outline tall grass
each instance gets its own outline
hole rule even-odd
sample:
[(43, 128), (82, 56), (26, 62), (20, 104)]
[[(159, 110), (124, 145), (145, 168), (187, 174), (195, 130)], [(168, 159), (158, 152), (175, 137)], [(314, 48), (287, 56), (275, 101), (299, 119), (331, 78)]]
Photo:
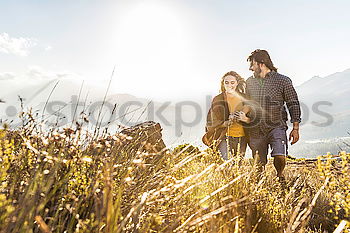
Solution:
[(25, 123), (19, 130), (2, 129), (0, 135), (0, 232), (325, 232), (330, 232), (336, 229), (349, 232), (350, 212), (350, 183), (349, 166), (350, 154), (343, 153), (340, 161), (328, 159), (312, 163), (302, 160), (290, 160), (285, 171), (287, 182), (286, 186), (278, 182), (273, 166), (269, 163), (261, 174), (255, 167), (253, 160), (245, 158), (241, 163), (232, 158), (224, 163), (218, 154), (210, 149), (203, 151), (189, 145), (178, 146), (175, 150), (156, 153), (135, 150), (133, 143), (137, 140), (121, 134), (105, 134), (92, 140), (93, 135), (83, 132), (81, 128), (54, 128), (44, 131), (28, 112), (22, 116)]

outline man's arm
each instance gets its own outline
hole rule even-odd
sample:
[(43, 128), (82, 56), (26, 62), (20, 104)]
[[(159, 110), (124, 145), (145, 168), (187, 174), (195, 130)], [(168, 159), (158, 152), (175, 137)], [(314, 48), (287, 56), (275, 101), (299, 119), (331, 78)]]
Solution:
[(297, 94), (292, 84), (292, 82), (293, 81), (289, 80), (285, 83), (283, 92), (284, 96), (284, 100), (286, 103), (291, 119), (291, 123), (297, 122), (300, 123), (301, 121), (301, 114), (300, 105)]
[(291, 144), (293, 145), (295, 143), (299, 140), (299, 124), (301, 121), (301, 112), (300, 105), (297, 94), (292, 84), (292, 80), (289, 80), (285, 83), (284, 88), (284, 99), (286, 103), (291, 119), (292, 124), (293, 122), (293, 128), (289, 136), (289, 140), (292, 140)]

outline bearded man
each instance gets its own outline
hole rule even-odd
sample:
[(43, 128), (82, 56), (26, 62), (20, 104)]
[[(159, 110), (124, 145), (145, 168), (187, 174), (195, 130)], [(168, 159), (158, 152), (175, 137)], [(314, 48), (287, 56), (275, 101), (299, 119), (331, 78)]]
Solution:
[(253, 156), (256, 156), (262, 170), (267, 163), (267, 158), (269, 146), (272, 148), (271, 156), (273, 157), (278, 179), (281, 181), (285, 181), (283, 172), (286, 164), (286, 156), (288, 155), (287, 124), (288, 117), (286, 107), (287, 106), (290, 117), (293, 127), (289, 135), (289, 140), (293, 146), (299, 139), (299, 127), (301, 113), (300, 106), (297, 94), (292, 84), (291, 79), (277, 72), (267, 51), (258, 49), (251, 53), (247, 60), (250, 64), (250, 70), (253, 71), (253, 76), (249, 77), (246, 82), (247, 83), (246, 92), (248, 99), (255, 114), (255, 122), (254, 119), (249, 130), (249, 145), (252, 150)]

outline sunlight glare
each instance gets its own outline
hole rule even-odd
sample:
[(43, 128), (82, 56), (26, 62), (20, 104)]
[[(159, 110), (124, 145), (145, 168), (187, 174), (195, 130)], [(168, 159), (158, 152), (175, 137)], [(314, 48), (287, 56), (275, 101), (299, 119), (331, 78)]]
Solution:
[(117, 33), (117, 53), (119, 68), (119, 73), (123, 80), (122, 84), (126, 85), (130, 88), (130, 79), (141, 78), (138, 81), (139, 86), (132, 86), (140, 91), (143, 84), (151, 82), (158, 82), (165, 77), (163, 76), (171, 71), (171, 75), (175, 79), (185, 75), (186, 71), (191, 65), (191, 59), (189, 55), (190, 49), (190, 44), (189, 36), (191, 33), (187, 31), (181, 14), (175, 9), (165, 5), (144, 3), (134, 7), (122, 17)]

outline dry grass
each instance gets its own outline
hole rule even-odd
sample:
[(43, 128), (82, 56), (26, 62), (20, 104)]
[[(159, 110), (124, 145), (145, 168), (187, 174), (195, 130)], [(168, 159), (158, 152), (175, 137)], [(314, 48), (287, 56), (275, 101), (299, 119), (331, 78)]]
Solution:
[(276, 180), (274, 167), (269, 163), (264, 172), (260, 175), (255, 168), (253, 161), (246, 159), (239, 165), (235, 159), (225, 162), (220, 159), (219, 155), (209, 150), (201, 151), (191, 146), (181, 146), (172, 151), (157, 153), (136, 152), (130, 149), (134, 139), (118, 134), (101, 136), (94, 140), (80, 128), (52, 129), (44, 132), (29, 113), (23, 117), (25, 123), (21, 129), (13, 131), (5, 129), (0, 132), (0, 232), (325, 232), (332, 232), (343, 219), (340, 229), (349, 232), (350, 209), (350, 183), (349, 166), (350, 154), (342, 154), (341, 161), (328, 160), (309, 163), (302, 160), (290, 161), (286, 169), (287, 186), (282, 185)]

